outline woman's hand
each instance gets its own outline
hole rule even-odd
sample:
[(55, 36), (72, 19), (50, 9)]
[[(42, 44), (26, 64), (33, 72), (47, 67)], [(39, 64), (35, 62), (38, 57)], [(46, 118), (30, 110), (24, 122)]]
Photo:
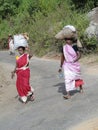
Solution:
[(11, 78), (13, 79), (15, 75), (15, 72), (13, 70), (11, 73)]
[(62, 70), (62, 68), (59, 68), (58, 72), (60, 73)]
[(26, 45), (25, 50), (28, 51), (30, 50), (28, 45), (27, 47)]

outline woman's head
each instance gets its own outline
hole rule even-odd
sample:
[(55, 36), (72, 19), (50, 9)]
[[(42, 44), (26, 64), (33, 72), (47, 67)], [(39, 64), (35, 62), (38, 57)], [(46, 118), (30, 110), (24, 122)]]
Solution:
[(19, 46), (18, 49), (18, 51), (20, 55), (24, 54), (25, 50), (25, 47), (21, 46)]
[(78, 41), (76, 40), (78, 39), (72, 38), (67, 38), (63, 39), (65, 40), (67, 44), (72, 44)]
[(7, 36), (12, 39), (13, 39), (13, 36), (10, 34)]

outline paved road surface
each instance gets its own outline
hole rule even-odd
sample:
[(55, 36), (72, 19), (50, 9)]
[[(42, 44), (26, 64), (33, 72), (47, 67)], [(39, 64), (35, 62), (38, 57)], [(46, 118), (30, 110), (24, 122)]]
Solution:
[[(88, 75), (88, 73), (86, 73), (87, 65), (82, 65), (82, 69), (83, 77), (85, 80), (84, 90), (84, 94), (80, 94), (79, 92), (74, 93), (74, 94), (70, 100), (65, 100), (63, 99), (64, 87), (64, 80), (58, 78), (58, 74), (57, 71), (59, 67), (59, 61), (55, 60), (46, 60), (33, 57), (30, 63), (31, 73), (31, 84), (34, 88), (35, 90), (36, 98), (34, 102), (29, 102), (25, 105), (19, 102), (18, 99), (14, 98), (12, 102), (5, 107), (4, 105), (4, 109), (0, 112), (0, 130), (70, 130), (70, 127), (76, 125), (81, 122), (91, 118), (98, 115), (98, 75)], [(15, 61), (14, 56), (9, 56), (8, 52), (0, 52), (0, 63), (2, 62), (8, 64), (9, 64), (13, 67), (15, 63)], [(15, 83), (13, 86), (15, 87)]]

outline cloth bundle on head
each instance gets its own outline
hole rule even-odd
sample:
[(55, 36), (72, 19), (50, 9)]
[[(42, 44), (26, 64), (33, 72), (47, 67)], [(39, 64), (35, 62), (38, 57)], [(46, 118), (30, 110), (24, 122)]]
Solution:
[(66, 38), (76, 38), (77, 40), (77, 36), (75, 27), (71, 25), (66, 25), (68, 26), (64, 26), (64, 27), (60, 32), (55, 35), (55, 38), (58, 39), (62, 40)]
[(29, 37), (27, 32), (22, 34), (26, 39), (27, 40), (29, 40)]
[(78, 39), (77, 32), (75, 27), (71, 25), (68, 25), (64, 26), (64, 27), (60, 32), (55, 35), (55, 38), (61, 40), (65, 39), (66, 38), (72, 38), (76, 40), (77, 40), (77, 45), (78, 47), (82, 47), (82, 45), (80, 41)]
[(18, 35), (14, 35), (14, 46), (16, 50), (19, 46), (27, 47), (28, 45), (27, 39), (22, 35), (20, 34)]
[(65, 29), (68, 28), (73, 32), (77, 33), (76, 32), (76, 28), (75, 27), (71, 25), (64, 26)]

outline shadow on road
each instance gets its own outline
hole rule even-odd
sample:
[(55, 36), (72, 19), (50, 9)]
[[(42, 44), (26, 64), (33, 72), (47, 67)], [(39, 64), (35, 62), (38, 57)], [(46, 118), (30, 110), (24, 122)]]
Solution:
[[(61, 94), (66, 95), (67, 94), (65, 86), (65, 83), (59, 83), (55, 85), (54, 86), (54, 87), (58, 87), (58, 93), (63, 93)], [(73, 96), (75, 94), (81, 92), (78, 90), (72, 90), (74, 91), (70, 91), (71, 96)]]

